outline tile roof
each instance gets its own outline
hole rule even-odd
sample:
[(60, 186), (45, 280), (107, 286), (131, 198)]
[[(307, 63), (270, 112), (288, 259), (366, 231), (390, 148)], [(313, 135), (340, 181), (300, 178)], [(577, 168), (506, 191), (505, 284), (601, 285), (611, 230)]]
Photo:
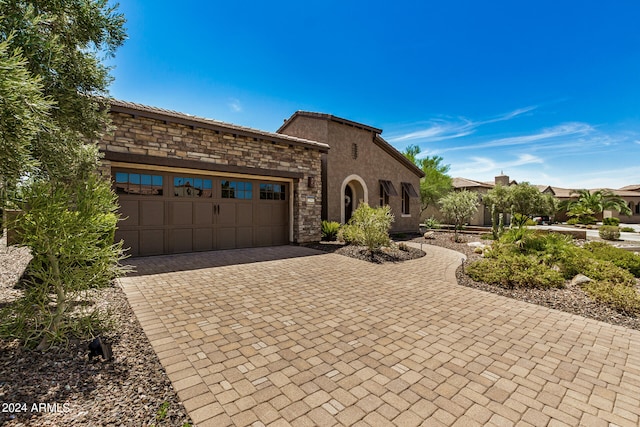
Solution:
[(456, 177), (452, 179), (452, 184), (454, 188), (473, 188), (477, 187), (486, 188), (491, 188), (495, 187), (493, 183), (488, 183), (476, 181), (460, 177)]
[(280, 142), (316, 148), (326, 152), (330, 148), (327, 144), (311, 140), (270, 132), (201, 117), (166, 109), (157, 107), (153, 107), (136, 103), (109, 98), (104, 100), (110, 105), (110, 111), (127, 113), (152, 118), (194, 126), (230, 132), (237, 134), (271, 141)]

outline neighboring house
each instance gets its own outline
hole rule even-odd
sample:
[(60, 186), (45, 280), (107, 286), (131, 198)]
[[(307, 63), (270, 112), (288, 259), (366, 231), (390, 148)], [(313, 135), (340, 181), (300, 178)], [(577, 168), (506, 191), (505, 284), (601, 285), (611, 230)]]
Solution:
[(365, 202), (372, 206), (389, 205), (395, 218), (391, 232), (415, 232), (419, 230), (420, 218), (420, 203), (419, 192), (420, 178), (425, 175), (422, 171), (380, 136), (383, 130), (327, 114), (298, 111), (285, 121), (277, 133), (321, 142), (326, 144), (331, 148), (322, 154), (322, 170), (321, 185), (323, 193), (322, 202), (322, 219), (346, 223), (360, 203)]
[[(478, 193), (478, 209), (475, 215), (468, 220), (468, 225), (475, 226), (491, 226), (491, 207), (484, 204), (483, 200), (483, 196), (497, 184), (509, 186), (517, 183), (514, 181), (510, 181), (509, 177), (505, 175), (500, 175), (495, 177), (494, 182), (482, 182), (464, 178), (458, 177), (452, 179), (452, 186), (455, 192), (465, 190)], [(438, 207), (430, 207), (426, 213), (425, 218), (432, 216), (441, 221), (446, 221), (441, 214)], [(504, 223), (508, 223), (509, 218), (507, 216)]]
[[(604, 218), (614, 217), (619, 218), (622, 223), (636, 224), (640, 223), (640, 185), (631, 185), (619, 189), (597, 188), (589, 191), (607, 190), (620, 197), (626, 202), (631, 211), (632, 215), (621, 215), (619, 212), (606, 210), (600, 214), (596, 215), (596, 218), (601, 221)], [(573, 194), (574, 190), (564, 188), (547, 186), (542, 192), (552, 195), (561, 201), (570, 200), (577, 200), (577, 195)], [(556, 221), (566, 221), (568, 218), (566, 213), (561, 213), (556, 216)]]
[[(495, 177), (494, 182), (481, 182), (463, 178), (453, 178), (453, 186), (456, 191), (466, 190), (478, 193), (478, 200), (479, 202), (477, 214), (469, 220), (469, 225), (478, 226), (491, 226), (491, 217), (490, 206), (485, 206), (483, 202), (483, 195), (493, 188), (498, 184), (505, 186), (509, 186), (517, 184), (517, 182), (509, 179), (507, 175), (500, 175)], [(631, 185), (618, 189), (601, 189), (599, 190), (608, 190), (621, 197), (625, 200), (632, 212), (631, 216), (622, 215), (614, 211), (605, 211), (596, 217), (600, 220), (609, 217), (618, 217), (622, 223), (631, 223), (635, 224), (640, 223), (640, 185)], [(565, 188), (545, 185), (536, 185), (540, 192), (546, 194), (550, 194), (560, 201), (571, 200), (577, 200), (577, 196), (573, 194), (574, 190)], [(555, 215), (554, 219), (559, 222), (566, 221), (568, 218), (565, 212), (560, 212)], [(438, 212), (430, 211), (437, 219), (442, 219)], [(508, 218), (506, 218), (504, 223), (508, 223)], [(595, 191), (599, 189), (592, 189), (591, 191)]]
[(115, 130), (101, 139), (99, 147), (104, 156), (101, 171), (112, 179), (124, 220), (119, 223), (116, 239), (123, 239), (125, 247), (130, 247), (130, 254), (135, 256), (287, 244), (291, 242), (301, 243), (320, 240), (322, 192), (321, 182), (321, 158), (330, 148), (325, 143), (247, 128), (157, 108), (122, 101), (110, 100), (110, 114)]

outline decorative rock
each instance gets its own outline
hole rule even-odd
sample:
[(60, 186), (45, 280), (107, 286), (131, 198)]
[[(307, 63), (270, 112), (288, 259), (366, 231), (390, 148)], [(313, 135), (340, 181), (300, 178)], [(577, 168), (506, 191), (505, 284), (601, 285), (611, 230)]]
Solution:
[(584, 284), (592, 281), (593, 280), (584, 275), (580, 274), (577, 274), (571, 281), (571, 285), (582, 285)]
[(424, 233), (424, 238), (427, 239), (435, 239), (435, 232), (431, 231), (429, 231)]

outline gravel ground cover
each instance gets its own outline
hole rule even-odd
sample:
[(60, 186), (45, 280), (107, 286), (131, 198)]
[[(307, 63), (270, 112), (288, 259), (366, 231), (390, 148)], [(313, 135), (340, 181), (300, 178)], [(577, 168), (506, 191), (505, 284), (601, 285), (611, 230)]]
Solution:
[[(624, 315), (602, 304), (597, 303), (590, 299), (586, 293), (578, 286), (572, 286), (568, 281), (566, 287), (562, 289), (508, 289), (498, 286), (474, 281), (465, 274), (461, 265), (456, 272), (456, 276), (460, 285), (474, 288), (519, 300), (540, 305), (612, 324), (634, 329), (640, 330), (640, 318)], [(487, 242), (480, 239), (479, 235), (462, 234), (463, 242), (457, 243), (452, 240), (453, 234), (448, 232), (436, 232), (433, 239), (425, 239), (421, 237), (414, 237), (411, 241), (432, 244), (461, 252), (467, 256), (467, 264), (481, 257), (474, 252), (474, 247), (467, 245), (472, 242)], [(624, 243), (619, 242), (618, 245), (623, 247)]]
[[(16, 341), (0, 340), (0, 426), (151, 426), (183, 426), (190, 421), (148, 340), (133, 313), (122, 289), (114, 286), (90, 293), (87, 297), (97, 305), (113, 312), (113, 329), (103, 336), (113, 347), (113, 358), (110, 362), (95, 358), (89, 362), (87, 342), (71, 342), (68, 349), (41, 353), (22, 349)], [(0, 307), (20, 296), (20, 291), (12, 288), (22, 275), (31, 257), (27, 248), (6, 247), (6, 240), (0, 239)]]

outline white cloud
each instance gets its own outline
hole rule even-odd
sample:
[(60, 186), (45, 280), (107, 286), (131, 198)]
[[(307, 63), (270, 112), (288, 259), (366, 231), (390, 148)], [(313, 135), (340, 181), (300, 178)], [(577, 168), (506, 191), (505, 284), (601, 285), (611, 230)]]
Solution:
[(434, 142), (459, 138), (473, 134), (477, 128), (483, 125), (510, 120), (538, 108), (535, 106), (530, 106), (512, 111), (493, 118), (480, 121), (474, 121), (464, 118), (460, 118), (456, 121), (449, 121), (442, 119), (432, 119), (427, 122), (427, 127), (425, 128), (398, 135), (392, 135), (387, 139), (393, 143), (399, 143), (419, 140), (421, 142)]
[(235, 98), (231, 98), (229, 103), (228, 105), (233, 112), (242, 112), (243, 110), (242, 106), (239, 100)]
[(533, 164), (544, 164), (545, 162), (542, 158), (529, 154), (520, 154), (515, 158), (500, 160), (495, 160), (491, 158), (475, 156), (469, 158), (470, 162), (456, 164), (451, 166), (451, 175), (463, 177), (484, 176), (488, 178), (488, 174), (496, 175), (498, 171), (507, 171), (512, 170), (517, 167)]
[(505, 138), (497, 139), (482, 143), (470, 145), (452, 147), (436, 150), (440, 153), (452, 151), (466, 150), (471, 149), (475, 150), (485, 148), (517, 146), (534, 143), (542, 141), (550, 141), (565, 137), (575, 137), (589, 134), (595, 129), (586, 123), (573, 122), (559, 125), (552, 128), (546, 129), (534, 134)]

